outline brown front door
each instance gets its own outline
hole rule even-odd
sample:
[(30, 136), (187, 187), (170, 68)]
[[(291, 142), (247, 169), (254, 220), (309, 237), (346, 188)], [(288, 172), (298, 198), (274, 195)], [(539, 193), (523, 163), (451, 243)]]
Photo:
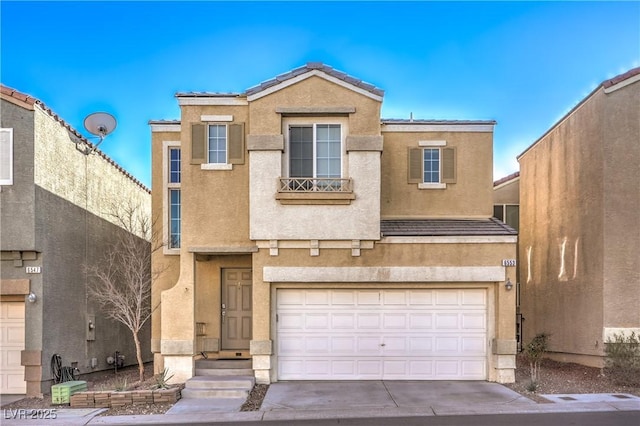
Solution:
[(251, 269), (223, 269), (221, 318), (222, 328), (222, 337), (221, 350), (230, 350), (249, 349), (249, 344), (252, 337), (252, 273)]

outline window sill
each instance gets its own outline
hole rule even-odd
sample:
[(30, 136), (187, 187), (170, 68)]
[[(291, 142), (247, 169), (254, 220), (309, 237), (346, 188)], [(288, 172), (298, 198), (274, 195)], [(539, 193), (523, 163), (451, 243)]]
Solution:
[(351, 201), (355, 199), (355, 194), (352, 192), (279, 192), (276, 194), (276, 198), (282, 205), (346, 205), (351, 204)]
[(232, 170), (233, 168), (233, 164), (212, 163), (203, 163), (205, 164), (201, 164), (201, 170)]
[(166, 255), (180, 255), (180, 248), (169, 248), (165, 246), (163, 249), (163, 254)]
[(446, 183), (419, 183), (418, 186), (419, 189), (446, 189), (447, 185)]

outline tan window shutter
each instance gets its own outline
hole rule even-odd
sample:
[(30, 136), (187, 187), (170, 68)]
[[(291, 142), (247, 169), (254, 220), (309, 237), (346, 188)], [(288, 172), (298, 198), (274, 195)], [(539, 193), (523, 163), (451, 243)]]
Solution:
[(245, 160), (245, 148), (244, 127), (244, 123), (238, 123), (229, 125), (228, 134), (228, 160), (230, 164), (244, 164)]
[(456, 147), (448, 147), (442, 149), (442, 183), (456, 183), (456, 179), (457, 175), (456, 170)]
[(206, 149), (205, 124), (192, 124), (191, 131), (192, 129), (191, 158), (191, 164), (201, 164), (206, 163)]
[(423, 150), (420, 148), (409, 148), (408, 151), (408, 183), (423, 183)]

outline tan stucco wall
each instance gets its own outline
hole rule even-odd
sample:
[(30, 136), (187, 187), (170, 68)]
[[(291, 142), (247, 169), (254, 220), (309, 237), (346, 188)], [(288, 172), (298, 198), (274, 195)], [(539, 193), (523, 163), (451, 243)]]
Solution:
[(249, 245), (249, 195), (247, 191), (249, 184), (249, 163), (247, 159), (244, 164), (234, 164), (232, 170), (203, 170), (199, 164), (190, 165), (191, 151), (191, 123), (201, 123), (201, 115), (233, 115), (233, 121), (228, 124), (245, 123), (245, 133), (248, 126), (248, 108), (244, 106), (182, 106), (181, 132), (180, 139), (182, 143), (182, 243), (182, 248), (189, 247), (236, 245)]
[[(257, 149), (250, 152), (251, 240), (308, 239), (324, 240), (329, 239), (379, 239), (380, 152), (375, 150), (367, 151), (347, 151), (343, 145), (343, 177), (352, 179), (355, 198), (349, 205), (282, 205), (276, 198), (278, 178), (285, 175), (284, 170), (287, 155), (275, 150), (262, 151)], [(279, 108), (308, 107), (353, 107), (356, 111), (346, 116), (321, 118), (343, 124), (344, 136), (380, 135), (380, 102), (318, 77), (314, 76), (254, 101), (250, 102), (251, 120), (250, 134), (255, 135), (286, 134), (285, 125), (288, 118), (274, 112)], [(319, 117), (308, 117), (309, 124)]]
[[(489, 132), (388, 132), (384, 131), (384, 152), (382, 159), (381, 218), (452, 218), (491, 217), (493, 209), (492, 195), (493, 133)], [(418, 189), (417, 184), (407, 184), (408, 152), (409, 147), (417, 148), (419, 141), (446, 141), (448, 147), (457, 147), (457, 181), (453, 184), (447, 184), (447, 189)]]
[[(153, 278), (151, 301), (153, 310), (151, 320), (152, 331), (151, 342), (151, 349), (154, 354), (160, 353), (161, 341), (161, 318), (162, 312), (161, 293), (175, 285), (179, 277), (180, 256), (176, 255), (165, 255), (163, 249), (154, 250), (152, 257), (152, 270), (160, 272)], [(163, 238), (163, 227), (168, 226), (163, 210), (163, 192), (166, 190), (163, 185), (163, 157), (164, 141), (178, 141), (180, 137), (179, 132), (153, 132), (152, 137), (152, 186), (153, 190), (152, 205), (152, 213), (154, 229), (153, 233), (156, 238)], [(162, 357), (155, 357), (154, 368), (157, 373), (163, 370)]]
[(507, 204), (516, 205), (520, 203), (520, 184), (519, 178), (510, 181), (499, 186), (494, 188), (493, 195), (493, 204)]
[(317, 76), (313, 76), (284, 89), (255, 100), (250, 103), (251, 125), (249, 134), (260, 135), (267, 135), (282, 134), (281, 114), (276, 113), (276, 108), (281, 107), (355, 107), (356, 112), (349, 115), (349, 128), (352, 135), (379, 135), (381, 102), (352, 91)]
[(115, 223), (113, 213), (125, 202), (140, 207), (140, 211), (146, 218), (151, 216), (151, 196), (143, 187), (116, 167), (112, 161), (105, 159), (98, 151), (86, 156), (77, 150), (68, 130), (46, 112), (36, 106), (34, 118), (34, 178), (35, 184), (111, 223)]
[[(574, 355), (578, 361), (603, 354), (603, 327), (637, 327), (640, 322), (640, 274), (640, 261), (637, 255), (640, 241), (637, 213), (640, 205), (638, 186), (640, 155), (638, 140), (640, 83), (636, 83), (611, 94), (605, 94), (601, 88), (520, 157), (521, 176), (519, 257), (521, 261), (520, 276), (525, 343), (540, 332), (550, 333), (550, 351)], [(602, 364), (600, 359), (590, 364)]]

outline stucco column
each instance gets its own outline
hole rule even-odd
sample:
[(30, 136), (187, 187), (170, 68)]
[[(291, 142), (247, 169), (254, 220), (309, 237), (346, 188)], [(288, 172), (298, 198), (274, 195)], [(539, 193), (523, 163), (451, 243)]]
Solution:
[(171, 383), (182, 383), (194, 375), (195, 328), (194, 324), (195, 306), (195, 258), (193, 253), (189, 253), (183, 250), (181, 257), (180, 277), (175, 286), (162, 292), (161, 297), (162, 310), (161, 325), (161, 353), (164, 359), (164, 366), (172, 376)]
[(252, 358), (255, 377), (258, 384), (269, 384), (271, 381), (271, 362), (273, 353), (271, 335), (271, 305), (270, 283), (263, 282), (263, 276), (264, 256), (267, 256), (268, 250), (261, 250), (259, 253), (254, 255), (252, 296), (253, 300), (253, 335), (250, 344), (250, 353)]
[[(507, 267), (505, 270), (505, 277), (504, 281), (496, 283), (496, 337), (492, 344), (492, 353), (494, 370), (493, 375), (493, 379), (499, 383), (511, 383), (515, 382), (515, 375), (517, 346), (515, 324), (516, 284), (516, 272), (515, 267)], [(507, 277), (512, 285), (512, 289), (507, 289), (506, 285)]]

